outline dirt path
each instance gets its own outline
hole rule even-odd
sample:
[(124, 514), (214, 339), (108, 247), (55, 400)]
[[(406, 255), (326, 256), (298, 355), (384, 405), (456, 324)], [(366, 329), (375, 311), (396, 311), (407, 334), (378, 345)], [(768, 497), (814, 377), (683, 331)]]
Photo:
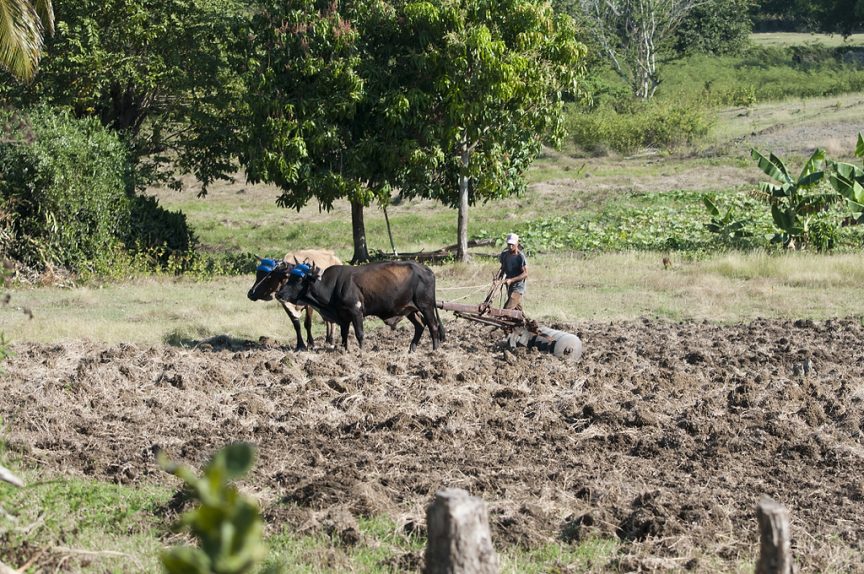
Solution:
[(759, 321), (739, 326), (646, 321), (557, 326), (579, 332), (587, 348), (582, 364), (572, 364), (532, 350), (502, 351), (487, 332), (451, 320), (444, 351), (432, 354), (425, 338), (421, 352), (407, 356), (407, 330), (370, 332), (367, 352), (329, 350), (297, 355), (277, 345), (215, 339), (191, 349), (123, 345), (107, 348), (79, 342), (52, 346), (19, 345), (0, 380), (0, 415), (5, 423), (7, 448), (53, 472), (128, 483), (168, 481), (153, 461), (154, 448), (197, 465), (229, 440), (247, 440), (259, 446), (260, 458), (247, 485), (261, 497), (270, 522), (312, 529), (333, 517), (386, 513), (408, 528), (423, 529), (425, 507), (437, 489), (447, 485), (464, 488), (488, 501), (496, 544), (534, 544), (555, 539), (578, 540), (594, 534), (617, 537), (625, 543), (609, 571), (652, 570), (734, 571), (756, 552), (755, 504), (763, 493), (773, 496), (790, 508), (795, 550), (804, 572), (864, 571), (859, 555), (864, 549), (864, 356), (862, 323), (848, 319), (820, 322)]

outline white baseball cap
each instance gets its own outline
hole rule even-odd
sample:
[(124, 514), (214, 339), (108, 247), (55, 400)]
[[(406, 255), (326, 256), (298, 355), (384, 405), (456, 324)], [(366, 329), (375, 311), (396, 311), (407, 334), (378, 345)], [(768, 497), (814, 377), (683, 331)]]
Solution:
[(509, 244), (514, 245), (518, 245), (519, 243), (519, 237), (518, 235), (514, 233), (509, 233), (506, 239), (506, 243)]

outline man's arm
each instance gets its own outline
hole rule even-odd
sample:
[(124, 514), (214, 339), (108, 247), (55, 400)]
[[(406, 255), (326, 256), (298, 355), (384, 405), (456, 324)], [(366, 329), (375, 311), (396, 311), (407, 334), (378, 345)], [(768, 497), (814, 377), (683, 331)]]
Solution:
[[(518, 282), (527, 278), (528, 274), (526, 266), (523, 266), (520, 274), (514, 277), (509, 277), (505, 280), (505, 284), (509, 286), (514, 283)], [(503, 269), (502, 272), (503, 274)]]

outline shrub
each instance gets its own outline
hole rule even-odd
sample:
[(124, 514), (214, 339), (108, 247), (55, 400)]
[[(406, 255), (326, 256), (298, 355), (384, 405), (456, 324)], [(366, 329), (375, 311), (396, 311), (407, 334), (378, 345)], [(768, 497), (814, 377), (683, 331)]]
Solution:
[(129, 165), (123, 144), (93, 119), (75, 120), (67, 114), (40, 109), (28, 114), (27, 130), (15, 129), (0, 146), (0, 199), (5, 217), (7, 254), (28, 266), (43, 267), (50, 264), (62, 266), (75, 270), (104, 266), (108, 255), (114, 250), (129, 221)]
[(568, 129), (575, 144), (586, 151), (594, 152), (609, 148), (621, 153), (632, 153), (640, 148), (649, 147), (668, 149), (691, 143), (707, 134), (711, 121), (702, 110), (695, 106), (675, 105), (658, 101), (644, 103), (631, 100), (618, 100), (614, 105), (602, 107), (591, 113), (573, 113), (568, 118)]
[(198, 241), (188, 225), (185, 214), (166, 210), (159, 205), (157, 197), (137, 195), (130, 199), (130, 223), (125, 235), (125, 243), (128, 249), (148, 253), (158, 252), (156, 259), (160, 266), (165, 266), (171, 257), (194, 251)]
[(0, 120), (0, 212), (0, 252), (28, 267), (40, 269), (53, 265), (63, 267), (77, 273), (114, 275), (117, 261), (146, 261), (148, 268), (166, 268), (173, 258), (192, 259), (197, 242), (182, 213), (164, 210), (155, 198), (135, 194), (133, 170), (124, 144), (92, 118), (76, 119), (67, 113), (41, 108), (22, 116), (8, 115)]
[[(258, 565), (266, 557), (267, 549), (263, 539), (264, 525), (257, 503), (239, 492), (233, 481), (246, 475), (253, 463), (254, 449), (248, 444), (236, 443), (227, 446), (213, 456), (200, 478), (190, 468), (169, 461), (163, 452), (159, 456), (160, 463), (165, 470), (181, 479), (185, 484), (185, 490), (200, 506), (183, 514), (175, 527), (179, 531), (189, 531), (198, 542), (198, 546), (179, 546), (162, 551), (161, 561), (168, 574), (243, 574), (260, 571)], [(274, 565), (263, 570), (275, 574), (280, 570)]]
[(696, 5), (687, 15), (676, 30), (673, 41), (673, 48), (676, 53), (681, 54), (703, 53), (721, 55), (739, 53), (747, 45), (752, 26), (749, 11), (753, 2), (749, 0), (715, 0)]

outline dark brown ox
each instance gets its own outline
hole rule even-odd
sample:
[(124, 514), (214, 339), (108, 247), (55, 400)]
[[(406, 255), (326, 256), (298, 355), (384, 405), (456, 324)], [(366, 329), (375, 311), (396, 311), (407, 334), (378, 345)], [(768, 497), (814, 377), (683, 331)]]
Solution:
[(340, 325), (343, 346), (347, 349), (349, 328), (352, 324), (359, 345), (362, 350), (364, 336), (363, 323), (365, 316), (376, 316), (392, 327), (403, 317), (407, 317), (415, 327), (415, 333), (410, 345), (410, 351), (414, 351), (424, 330), (428, 326), (434, 350), (446, 336), (437, 313), (435, 294), (435, 275), (429, 268), (414, 262), (383, 262), (354, 267), (335, 265), (322, 272), (315, 267), (297, 266), (291, 271), (289, 279), (277, 294), (277, 299), (314, 307), (324, 319)]
[[(256, 270), (255, 282), (247, 295), (250, 300), (271, 300), (288, 279), (290, 271), (297, 264), (303, 262), (309, 265), (314, 264), (317, 268), (326, 269), (333, 265), (341, 265), (342, 261), (330, 250), (300, 250), (288, 253), (281, 261), (263, 258), (258, 258), (259, 264)], [(312, 308), (307, 306), (298, 306), (288, 302), (279, 300), (279, 302), (289, 317), (294, 327), (297, 338), (296, 350), (301, 351), (308, 349), (304, 343), (299, 318), (305, 309), (305, 315), (304, 324), (307, 336), (308, 347), (314, 347), (314, 341), (311, 330), (312, 320)], [(333, 343), (333, 323), (325, 320), (326, 343)]]

